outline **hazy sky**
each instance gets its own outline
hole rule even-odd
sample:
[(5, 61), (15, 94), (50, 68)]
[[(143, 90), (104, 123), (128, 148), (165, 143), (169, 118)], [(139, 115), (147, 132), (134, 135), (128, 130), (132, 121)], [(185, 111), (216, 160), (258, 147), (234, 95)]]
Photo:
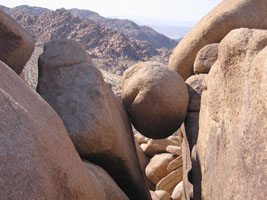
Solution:
[(133, 19), (155, 20), (170, 21), (197, 21), (206, 14), (219, 3), (223, 0), (71, 0), (73, 1), (65, 0), (0, 0), (0, 4), (9, 7), (14, 7), (20, 5), (25, 5), (44, 7), (51, 9), (63, 8), (75, 8), (86, 9), (91, 10), (97, 12), (101, 15), (107, 17), (115, 17)]

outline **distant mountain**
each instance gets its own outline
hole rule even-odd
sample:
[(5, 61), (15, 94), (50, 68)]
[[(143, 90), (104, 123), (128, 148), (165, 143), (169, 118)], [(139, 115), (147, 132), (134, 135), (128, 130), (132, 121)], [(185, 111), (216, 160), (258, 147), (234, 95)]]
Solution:
[(151, 28), (147, 26), (140, 26), (133, 22), (133, 21), (126, 19), (117, 19), (105, 18), (99, 15), (100, 14), (87, 10), (71, 9), (69, 10), (73, 15), (78, 16), (83, 19), (90, 19), (98, 22), (106, 26), (114, 29), (120, 31), (126, 35), (135, 38), (139, 40), (147, 41), (152, 44), (153, 47), (157, 48), (161, 48), (163, 47), (172, 49), (173, 48), (178, 44), (178, 41), (169, 38), (164, 35), (157, 32)]
[(23, 5), (12, 8), (10, 8), (3, 6), (0, 5), (0, 9), (1, 9), (8, 13), (8, 14), (13, 15), (17, 13), (25, 13), (36, 16), (40, 16), (42, 14), (50, 11), (50, 10), (46, 8), (36, 7), (32, 7), (27, 5)]
[[(79, 17), (81, 19), (88, 19), (100, 23), (105, 26), (116, 30), (121, 32), (126, 35), (134, 38), (138, 40), (145, 41), (149, 42), (154, 48), (167, 48), (172, 49), (178, 44), (178, 40), (171, 39), (162, 34), (159, 33), (147, 26), (140, 26), (132, 21), (125, 19), (116, 19), (106, 18), (101, 16), (97, 13), (89, 10), (75, 9), (68, 10), (75, 16)], [(21, 5), (23, 6), (18, 6), (14, 8), (9, 8), (2, 6), (0, 8), (9, 14), (14, 15), (18, 13), (24, 13), (39, 17), (41, 15), (50, 11), (49, 9), (37, 7), (32, 7), (25, 5)]]

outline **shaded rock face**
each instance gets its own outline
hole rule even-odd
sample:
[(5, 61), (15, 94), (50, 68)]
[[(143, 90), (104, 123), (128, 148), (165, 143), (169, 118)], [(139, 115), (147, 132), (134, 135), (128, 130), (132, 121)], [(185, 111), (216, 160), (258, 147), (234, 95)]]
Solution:
[(85, 200), (90, 199), (99, 199), (103, 200), (107, 199), (101, 184), (97, 180), (94, 175), (86, 170), (67, 133), (61, 120), (54, 111), (37, 93), (33, 92), (23, 80), (18, 76), (4, 63), (0, 62), (0, 114), (1, 118), (0, 123), (0, 172), (1, 176), (0, 187), (0, 193), (1, 199), (66, 199), (71, 200), (81, 199)]
[(133, 124), (138, 131), (144, 135), (151, 138), (158, 139), (168, 137), (178, 129), (184, 120), (186, 113), (188, 101), (188, 92), (183, 79), (176, 73), (172, 70), (169, 69), (160, 63), (156, 62), (145, 62), (143, 63), (139, 63), (126, 70), (123, 75), (122, 86), (122, 97), (123, 103), (131, 119)]
[(267, 4), (266, 0), (260, 0), (256, 1), (252, 0), (224, 0), (215, 8), (198, 22), (196, 26), (191, 30), (177, 46), (174, 51), (170, 58), (169, 63), (169, 67), (175, 70), (185, 79), (192, 75), (193, 71), (193, 65), (197, 54), (199, 50), (203, 47), (208, 44), (220, 42), (232, 29), (244, 27), (249, 28), (267, 29)]
[[(109, 173), (130, 199), (150, 199), (149, 194), (145, 187), (143, 178), (136, 152), (132, 131), (127, 115), (119, 101), (112, 92), (110, 88), (104, 81), (101, 73), (91, 62), (86, 56), (74, 59), (76, 53), (83, 54), (83, 49), (81, 46), (74, 51), (71, 51), (74, 41), (66, 40), (60, 40), (58, 41), (53, 41), (45, 45), (44, 52), (39, 58), (39, 78), (37, 90), (50, 105), (52, 106), (62, 119), (71, 138), (77, 150), (82, 157), (99, 165)], [(62, 49), (62, 53), (57, 50)], [(73, 58), (74, 62), (68, 58)]]
[(201, 102), (201, 97), (202, 93), (205, 88), (205, 81), (208, 76), (207, 74), (201, 74), (195, 75), (189, 77), (186, 81), (189, 93), (189, 100), (188, 111), (184, 123), (182, 130), (183, 134), (182, 154), (183, 152), (183, 191), (184, 199), (201, 199), (200, 197), (201, 189), (198, 184), (201, 179), (202, 178), (198, 176), (201, 174), (199, 164), (200, 163), (196, 162), (194, 148), (196, 144), (198, 138), (199, 124), (199, 114)]
[(210, 69), (217, 59), (218, 57), (218, 43), (213, 43), (215, 44), (210, 44), (205, 46), (197, 53), (193, 69), (195, 74), (205, 73), (209, 73)]
[[(202, 199), (234, 199), (238, 200), (245, 199), (266, 199), (267, 193), (266, 189), (267, 175), (266, 165), (267, 155), (266, 149), (267, 141), (266, 129), (267, 125), (266, 111), (267, 93), (266, 76), (267, 64), (266, 60), (267, 56), (267, 31), (263, 30), (237, 29), (230, 32), (222, 41), (219, 46), (219, 58), (212, 68), (208, 76), (207, 85), (207, 89), (203, 91), (201, 104), (199, 128), (199, 133), (196, 148), (196, 158), (200, 164), (202, 180), (199, 184), (201, 187), (201, 195)], [(262, 6), (262, 1), (257, 2)]]
[(34, 49), (34, 42), (32, 36), (19, 25), (14, 19), (7, 15), (4, 11), (0, 10), (0, 60), (1, 60), (5, 63), (19, 75), (22, 71), (24, 66), (30, 57)]
[(103, 187), (105, 194), (107, 200), (129, 200), (128, 198), (118, 186), (106, 171), (100, 167), (91, 163), (87, 161), (83, 161), (84, 165), (85, 165), (89, 172), (94, 173), (97, 179), (101, 184), (101, 187)]
[(201, 95), (204, 88), (205, 87), (203, 83), (207, 77), (207, 74), (200, 74), (198, 75), (194, 75), (189, 77), (186, 81), (187, 86), (189, 94), (189, 95), (188, 112), (199, 112), (200, 110)]

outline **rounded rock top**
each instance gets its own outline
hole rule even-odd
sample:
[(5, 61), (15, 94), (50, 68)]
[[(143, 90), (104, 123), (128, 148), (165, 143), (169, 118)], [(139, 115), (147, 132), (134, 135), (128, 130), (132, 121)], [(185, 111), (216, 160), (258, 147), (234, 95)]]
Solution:
[(158, 62), (143, 62), (134, 65), (124, 72), (122, 80), (122, 100), (129, 116), (133, 124), (138, 131), (149, 138), (159, 139), (167, 137), (177, 130), (183, 122), (187, 111), (188, 99), (189, 99), (186, 85), (183, 79), (179, 74)]

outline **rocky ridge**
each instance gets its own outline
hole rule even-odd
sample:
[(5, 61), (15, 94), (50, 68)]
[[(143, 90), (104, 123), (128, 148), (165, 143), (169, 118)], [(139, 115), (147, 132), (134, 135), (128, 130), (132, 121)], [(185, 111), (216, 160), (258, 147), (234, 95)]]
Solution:
[(60, 9), (55, 11), (46, 12), (39, 16), (36, 16), (24, 13), (17, 13), (12, 15), (15, 20), (23, 27), (31, 33), (34, 37), (36, 44), (42, 44), (51, 40), (60, 39), (71, 39), (80, 42), (88, 52), (92, 59), (96, 61), (98, 68), (117, 74), (121, 75), (129, 66), (137, 61), (143, 61), (151, 59), (160, 60), (166, 63), (170, 50), (165, 48), (161, 49), (156, 49), (147, 42), (138, 40), (127, 36), (122, 33), (110, 28), (104, 26), (91, 20), (85, 19), (81, 19), (72, 15), (71, 13), (64, 9)]

